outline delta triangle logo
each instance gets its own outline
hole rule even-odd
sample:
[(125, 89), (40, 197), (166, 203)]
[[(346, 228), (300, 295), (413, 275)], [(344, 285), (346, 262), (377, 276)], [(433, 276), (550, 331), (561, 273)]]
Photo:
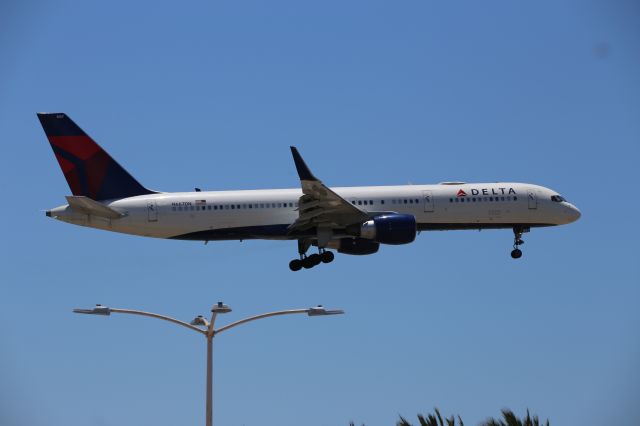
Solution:
[(461, 189), (457, 192), (457, 197), (462, 197), (467, 196), (466, 192)]

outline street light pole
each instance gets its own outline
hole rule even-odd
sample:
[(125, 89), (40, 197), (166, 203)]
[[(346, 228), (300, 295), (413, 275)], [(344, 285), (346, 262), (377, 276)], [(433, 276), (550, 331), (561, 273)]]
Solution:
[(113, 313), (129, 314), (149, 317), (167, 321), (185, 327), (202, 334), (206, 337), (207, 343), (206, 399), (206, 426), (213, 426), (213, 340), (216, 335), (224, 331), (249, 322), (270, 317), (284, 315), (305, 313), (309, 316), (321, 316), (343, 314), (344, 310), (327, 310), (321, 304), (315, 307), (304, 309), (285, 310), (266, 313), (248, 317), (221, 327), (216, 330), (214, 326), (216, 318), (218, 314), (231, 312), (231, 308), (222, 302), (218, 302), (211, 310), (212, 314), (209, 322), (201, 315), (195, 318), (189, 323), (166, 316), (158, 314), (143, 311), (127, 309), (111, 308), (105, 306), (99, 305), (91, 309), (74, 309), (73, 313), (109, 316)]
[(214, 334), (213, 330), (214, 324), (217, 314), (213, 311), (210, 322), (206, 335), (207, 341), (207, 358), (206, 381), (206, 426), (213, 426), (213, 349), (213, 338)]

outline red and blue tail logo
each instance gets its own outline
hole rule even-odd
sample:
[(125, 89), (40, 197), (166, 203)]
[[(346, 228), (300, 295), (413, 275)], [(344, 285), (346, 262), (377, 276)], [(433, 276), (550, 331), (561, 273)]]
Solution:
[(143, 186), (134, 178), (80, 128), (65, 113), (38, 113), (38, 117), (73, 194), (77, 196), (86, 196), (95, 200), (119, 199), (134, 196), (154, 193)]

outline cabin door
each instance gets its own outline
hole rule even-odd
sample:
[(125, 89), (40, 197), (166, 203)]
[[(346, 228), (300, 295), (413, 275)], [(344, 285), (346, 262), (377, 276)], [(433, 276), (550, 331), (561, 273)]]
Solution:
[(534, 190), (528, 190), (528, 208), (531, 209), (537, 209), (537, 200), (536, 195)]
[(432, 191), (428, 190), (430, 191), (423, 191), (423, 195), (424, 209), (425, 212), (433, 212), (434, 210), (434, 202), (433, 198)]
[(157, 222), (158, 218), (157, 207), (155, 200), (153, 200), (147, 202), (148, 221), (151, 222)]

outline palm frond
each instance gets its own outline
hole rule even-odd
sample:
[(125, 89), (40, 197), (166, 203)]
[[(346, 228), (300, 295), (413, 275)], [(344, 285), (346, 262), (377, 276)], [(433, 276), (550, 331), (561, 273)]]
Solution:
[(507, 409), (503, 409), (502, 412), (503, 417), (505, 422), (507, 426), (523, 426), (523, 424), (511, 410)]
[(417, 416), (420, 424), (420, 426), (431, 426), (433, 425), (429, 422), (428, 418), (425, 418), (422, 414), (418, 414)]
[(407, 420), (400, 415), (400, 419), (396, 424), (396, 426), (413, 426)]

